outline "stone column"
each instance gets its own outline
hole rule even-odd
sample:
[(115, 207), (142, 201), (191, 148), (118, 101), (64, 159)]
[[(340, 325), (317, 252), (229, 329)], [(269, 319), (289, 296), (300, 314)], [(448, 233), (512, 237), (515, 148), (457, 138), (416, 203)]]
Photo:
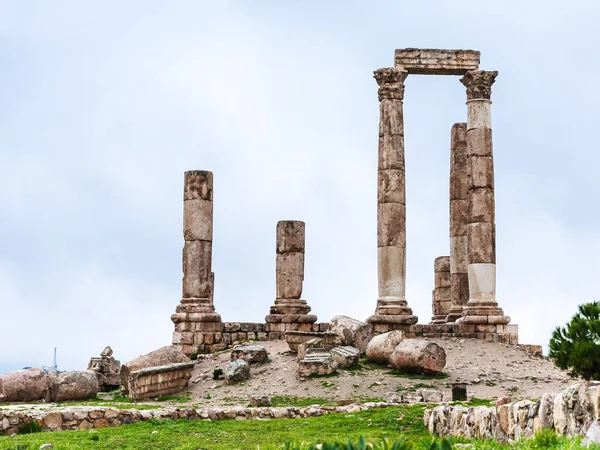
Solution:
[(467, 139), (468, 199), (467, 223), (469, 300), (463, 310), (463, 316), (458, 322), (466, 324), (506, 324), (510, 322), (510, 318), (504, 315), (496, 300), (496, 253), (495, 220), (494, 179), (491, 120), (490, 111), (491, 87), (498, 73), (494, 71), (468, 71), (461, 80), (467, 91)]
[(194, 344), (203, 344), (193, 335), (198, 334), (203, 337), (202, 332), (220, 332), (223, 327), (220, 315), (216, 313), (213, 302), (214, 294), (214, 274), (212, 270), (213, 208), (213, 173), (208, 171), (187, 171), (184, 176), (184, 214), (183, 223), (184, 245), (182, 259), (183, 272), (182, 287), (182, 298), (171, 318), (175, 325), (175, 332), (173, 336), (173, 344), (181, 348), (184, 353), (189, 354), (195, 351)]
[[(269, 324), (297, 324), (301, 323), (310, 324), (316, 322), (317, 316), (308, 314), (311, 310), (306, 301), (301, 299), (304, 276), (305, 244), (305, 223), (301, 221), (278, 221), (276, 235), (276, 298), (275, 303), (270, 309), (270, 314), (266, 316), (265, 321)], [(291, 328), (283, 326), (286, 330)]]
[(406, 273), (406, 222), (403, 107), (404, 81), (408, 72), (398, 67), (379, 69), (373, 74), (379, 86), (378, 95), (380, 103), (378, 181), (378, 213), (377, 217), (378, 257), (378, 286), (379, 296), (375, 314), (367, 321), (374, 324), (389, 324), (391, 329), (398, 325), (409, 325), (417, 322), (417, 318), (408, 306), (405, 295)]
[(462, 316), (462, 311), (469, 299), (467, 251), (467, 153), (466, 135), (467, 123), (457, 123), (452, 126), (451, 135), (450, 179), (450, 270), (451, 300), (452, 304), (445, 322), (453, 323)]
[(433, 292), (432, 311), (433, 311), (432, 324), (442, 324), (446, 323), (446, 318), (450, 311), (451, 303), (451, 275), (450, 256), (441, 256), (435, 259), (434, 268), (434, 283), (435, 288)]

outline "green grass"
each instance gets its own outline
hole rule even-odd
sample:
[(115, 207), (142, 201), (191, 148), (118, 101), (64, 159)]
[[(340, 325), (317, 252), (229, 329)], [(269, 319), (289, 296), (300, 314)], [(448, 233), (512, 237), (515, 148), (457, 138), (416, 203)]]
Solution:
[[(429, 436), (423, 424), (424, 405), (412, 405), (369, 410), (358, 413), (334, 414), (304, 419), (279, 419), (255, 421), (226, 420), (222, 421), (164, 421), (154, 420), (113, 428), (105, 428), (88, 431), (72, 431), (49, 433), (36, 433), (11, 437), (0, 437), (0, 449), (15, 450), (36, 450), (44, 443), (52, 443), (57, 450), (102, 449), (146, 449), (217, 450), (285, 450), (285, 442), (300, 443), (296, 445), (288, 445), (287, 450), (311, 450), (310, 443), (359, 441), (362, 435), (368, 441), (380, 441), (383, 437), (391, 442), (403, 438), (408, 445), (404, 448), (418, 450), (442, 450), (441, 440)], [(519, 442), (510, 446), (503, 446), (492, 441), (471, 441), (459, 438), (454, 441), (474, 443), (477, 449), (490, 450), (515, 448), (523, 450), (549, 448), (564, 450), (580, 449), (579, 440), (559, 437), (548, 431), (531, 440)], [(354, 448), (367, 450), (392, 447), (381, 447), (355, 446)], [(600, 447), (589, 447), (596, 450)]]

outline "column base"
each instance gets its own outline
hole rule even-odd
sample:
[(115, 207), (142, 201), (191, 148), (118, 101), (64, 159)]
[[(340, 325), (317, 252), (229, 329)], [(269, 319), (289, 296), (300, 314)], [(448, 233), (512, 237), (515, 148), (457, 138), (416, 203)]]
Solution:
[(414, 315), (382, 315), (377, 313), (367, 318), (366, 322), (374, 325), (377, 324), (389, 324), (410, 325), (418, 323), (418, 317)]
[(504, 325), (510, 323), (510, 316), (505, 316), (502, 309), (498, 307), (498, 303), (494, 300), (477, 300), (471, 299), (465, 306), (462, 311), (462, 317), (456, 321), (456, 323), (477, 325), (481, 324)]
[(439, 324), (444, 324), (448, 323), (446, 321), (447, 316), (445, 315), (434, 315), (436, 316), (432, 316), (432, 320), (431, 320), (430, 324), (438, 325)]
[(455, 323), (458, 319), (462, 317), (463, 307), (461, 306), (452, 306), (449, 313), (446, 318), (446, 323)]
[(265, 323), (290, 323), (307, 324), (311, 324), (315, 323), (318, 319), (317, 315), (305, 314), (270, 314), (265, 317)]

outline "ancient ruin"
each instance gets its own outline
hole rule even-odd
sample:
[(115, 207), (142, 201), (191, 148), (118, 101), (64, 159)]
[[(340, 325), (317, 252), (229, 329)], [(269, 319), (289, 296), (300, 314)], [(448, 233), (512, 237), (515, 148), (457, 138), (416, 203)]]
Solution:
[[(498, 72), (480, 70), (480, 52), (472, 50), (397, 49), (393, 67), (375, 70), (380, 108), (378, 143), (377, 239), (378, 295), (374, 314), (367, 319), (375, 334), (396, 330), (404, 331), (409, 338), (419, 335), (435, 337), (448, 336), (475, 338), (514, 344), (518, 343), (517, 325), (511, 325), (496, 301), (495, 214), (491, 114), (491, 89)], [(182, 298), (171, 318), (175, 325), (173, 345), (187, 355), (216, 352), (248, 339), (261, 340), (286, 339), (294, 346), (314, 338), (325, 338), (331, 326), (327, 323), (316, 323), (317, 317), (302, 297), (305, 251), (305, 224), (301, 221), (279, 221), (276, 232), (276, 296), (264, 323), (222, 322), (214, 306), (214, 274), (212, 270), (213, 194), (213, 173), (206, 171), (189, 171), (184, 176), (184, 236)], [(409, 75), (458, 75), (466, 90), (467, 103), (466, 122), (455, 123), (451, 128), (449, 199), (449, 257), (437, 258), (434, 267), (435, 282), (432, 302), (433, 316), (430, 324), (420, 325), (406, 299), (406, 220), (405, 157), (403, 105), (405, 82)]]
[(311, 324), (317, 322), (317, 316), (308, 314), (311, 310), (306, 301), (301, 299), (304, 276), (305, 242), (305, 223), (300, 221), (281, 221), (277, 223), (276, 238), (276, 295), (275, 304), (270, 309), (270, 314), (265, 317), (267, 331), (284, 332), (290, 330), (296, 330), (299, 328), (291, 324)]

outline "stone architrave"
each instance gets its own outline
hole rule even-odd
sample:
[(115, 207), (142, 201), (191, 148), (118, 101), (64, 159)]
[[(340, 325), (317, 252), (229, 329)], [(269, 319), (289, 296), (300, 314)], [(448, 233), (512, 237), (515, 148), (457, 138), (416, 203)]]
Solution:
[(469, 299), (458, 322), (465, 324), (507, 324), (511, 319), (503, 313), (496, 300), (496, 253), (494, 179), (491, 118), (490, 114), (491, 96), (491, 87), (498, 73), (497, 71), (468, 71), (460, 81), (466, 87), (467, 97), (467, 166), (468, 174), (467, 247)]
[(405, 326), (416, 323), (418, 319), (409, 307), (405, 296), (406, 276), (406, 219), (403, 109), (404, 81), (408, 73), (401, 68), (396, 67), (376, 70), (374, 76), (379, 86), (378, 93), (380, 104), (378, 173), (378, 207), (377, 222), (378, 252), (378, 287), (379, 295), (375, 314), (367, 319), (370, 324), (390, 324), (391, 327), (400, 325)]
[(216, 313), (213, 302), (214, 294), (214, 274), (212, 270), (213, 210), (213, 174), (209, 171), (194, 170), (185, 172), (184, 179), (184, 206), (183, 225), (184, 243), (182, 263), (183, 268), (182, 291), (182, 298), (171, 318), (175, 325), (175, 332), (173, 338), (173, 345), (188, 355), (194, 351), (190, 345), (186, 346), (179, 339), (182, 331), (192, 330), (196, 332), (221, 332), (223, 327), (220, 314)]
[(305, 300), (301, 300), (304, 276), (305, 246), (305, 223), (301, 221), (288, 221), (278, 221), (276, 235), (276, 298), (274, 304), (270, 309), (270, 313), (264, 320), (268, 323), (305, 323), (311, 324), (317, 321), (317, 316), (308, 313), (312, 310)]
[(432, 307), (433, 316), (431, 323), (434, 324), (441, 324), (446, 323), (446, 319), (451, 307), (450, 262), (450, 256), (441, 256), (435, 259), (434, 268), (434, 274), (435, 288), (433, 292)]
[(468, 202), (467, 195), (467, 148), (466, 139), (467, 123), (455, 123), (452, 128), (451, 135), (450, 182), (450, 273), (451, 295), (451, 309), (446, 319), (446, 323), (453, 323), (462, 316), (462, 311), (469, 299), (467, 249), (467, 206)]

